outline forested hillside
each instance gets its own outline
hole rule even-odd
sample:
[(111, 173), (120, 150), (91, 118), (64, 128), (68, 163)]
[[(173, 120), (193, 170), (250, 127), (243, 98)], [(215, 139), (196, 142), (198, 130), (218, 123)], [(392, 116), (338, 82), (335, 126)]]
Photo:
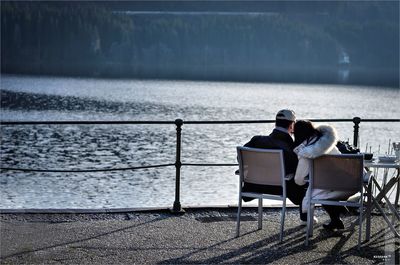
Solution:
[(249, 14), (240, 10), (213, 10), (197, 3), (201, 10), (183, 10), (164, 7), (157, 11), (157, 2), (146, 3), (147, 9), (135, 2), (87, 2), (83, 1), (59, 2), (27, 2), (1, 1), (1, 72), (6, 73), (15, 73), (150, 78), (215, 79), (223, 80), (272, 81), (329, 81), (330, 76), (341, 67), (338, 63), (344, 53), (351, 61), (346, 65), (355, 71), (382, 72), (388, 82), (398, 82), (399, 58), (399, 2), (361, 2), (329, 1), (326, 6), (320, 3), (314, 8), (309, 4), (290, 6), (284, 0), (284, 6), (276, 2), (261, 2), (259, 10), (249, 10)]

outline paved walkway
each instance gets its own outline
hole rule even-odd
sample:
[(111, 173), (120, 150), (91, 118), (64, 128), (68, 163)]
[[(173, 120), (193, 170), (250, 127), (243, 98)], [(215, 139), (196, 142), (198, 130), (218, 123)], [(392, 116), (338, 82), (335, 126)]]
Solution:
[[(304, 245), (305, 232), (304, 227), (300, 226), (297, 216), (297, 209), (289, 209), (286, 217), (284, 243), (279, 243), (279, 226), (280, 208), (264, 208), (263, 230), (257, 230), (256, 209), (245, 209), (242, 219), (240, 238), (234, 238), (236, 208), (202, 208), (200, 209), (188, 209), (185, 215), (174, 215), (165, 210), (139, 212), (78, 214), (74, 213), (30, 214), (26, 213), (8, 214), (0, 213), (1, 229), (0, 264), (192, 264), (213, 264), (218, 263), (241, 264), (264, 264), (268, 263), (279, 264), (348, 264), (399, 264), (399, 240), (394, 238), (381, 216), (373, 216), (372, 225), (372, 234), (370, 242), (364, 242), (361, 251), (357, 250), (358, 227), (354, 230), (349, 229), (342, 233), (326, 232), (319, 223), (316, 227), (309, 248)], [(322, 209), (317, 209), (316, 214), (322, 222), (328, 220)], [(344, 218), (347, 228), (356, 216), (349, 215)]]

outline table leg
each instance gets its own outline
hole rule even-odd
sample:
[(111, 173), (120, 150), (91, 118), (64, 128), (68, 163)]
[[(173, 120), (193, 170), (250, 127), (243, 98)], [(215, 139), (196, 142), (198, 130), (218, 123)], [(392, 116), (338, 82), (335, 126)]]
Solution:
[[(396, 237), (400, 237), (399, 231), (398, 233), (395, 227), (394, 227), (392, 223), (386, 215), (385, 211), (380, 205), (378, 200), (372, 196), (371, 199), (375, 206), (382, 214), (382, 215), (386, 222), (389, 226), (390, 230), (392, 230), (392, 231)], [(375, 184), (375, 185), (378, 189), (378, 190), (382, 191), (378, 183), (375, 179), (372, 179), (372, 180)], [(383, 198), (387, 199), (387, 198), (384, 194), (383, 196), (382, 194), (381, 199)], [(395, 211), (394, 214), (398, 215), (397, 211)], [(390, 204), (393, 208), (393, 204), (392, 206), (389, 200), (389, 206)], [(382, 193), (378, 194), (381, 195), (381, 194)]]
[(399, 202), (400, 192), (400, 169), (398, 169), (397, 172), (397, 176), (396, 178), (398, 179), (397, 184), (397, 191), (395, 200), (395, 204), (396, 210), (399, 206)]
[[(379, 203), (382, 198), (385, 199), (386, 202), (388, 206), (393, 213), (397, 218), (398, 219), (400, 219), (399, 213), (398, 213), (396, 208), (392, 205), (390, 201), (387, 197), (386, 194), (389, 189), (390, 191), (391, 186), (393, 186), (397, 181), (396, 179), (391, 179), (387, 185), (382, 189), (379, 185), (375, 179), (372, 179), (380, 193), (376, 196), (375, 200)], [(394, 180), (392, 183), (390, 182), (393, 180)], [(391, 185), (390, 187), (389, 184)]]
[[(394, 203), (394, 207), (396, 210), (397, 213), (399, 211), (397, 211), (399, 204), (398, 206), (399, 196), (399, 191), (400, 179), (399, 175), (400, 177), (400, 169), (398, 169), (397, 172), (397, 177), (396, 175), (397, 180), (397, 184), (396, 197)], [(393, 216), (392, 221), (392, 223), (395, 223), (396, 219), (395, 221), (395, 216)]]
[(391, 179), (390, 180), (386, 185), (381, 188), (375, 178), (373, 180), (375, 183), (377, 188), (379, 188), (379, 192), (377, 196), (375, 198), (378, 202), (379, 203), (384, 198), (386, 193), (396, 184), (400, 181), (400, 176), (399, 172), (400, 172), (399, 170), (398, 173), (396, 177)]
[(366, 215), (366, 241), (369, 241), (370, 239), (371, 223), (371, 219), (372, 201), (372, 182), (370, 181), (367, 185), (367, 196)]

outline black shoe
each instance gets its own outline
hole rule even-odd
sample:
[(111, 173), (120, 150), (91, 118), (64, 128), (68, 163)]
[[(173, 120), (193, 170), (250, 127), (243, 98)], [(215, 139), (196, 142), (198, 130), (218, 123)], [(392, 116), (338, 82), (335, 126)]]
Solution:
[(332, 221), (328, 224), (323, 224), (323, 228), (327, 230), (333, 231), (334, 230), (342, 230), (344, 229), (344, 225), (343, 223), (340, 219), (336, 221)]

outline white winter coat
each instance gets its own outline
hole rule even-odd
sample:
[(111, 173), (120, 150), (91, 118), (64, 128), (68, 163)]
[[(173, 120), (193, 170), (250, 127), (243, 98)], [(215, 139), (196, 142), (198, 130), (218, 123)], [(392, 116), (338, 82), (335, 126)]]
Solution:
[[(321, 125), (315, 128), (322, 133), (322, 136), (314, 143), (313, 139), (308, 143), (305, 141), (295, 148), (294, 151), (298, 156), (299, 160), (295, 175), (295, 180), (296, 184), (301, 185), (306, 184), (305, 178), (309, 173), (309, 164), (310, 160), (325, 154), (340, 154), (339, 150), (337, 149), (336, 144), (338, 139), (336, 131), (332, 126), (328, 125)], [(315, 189), (312, 194), (312, 198), (319, 199), (346, 199), (355, 193), (342, 191), (338, 191)], [(307, 212), (307, 208), (308, 200), (309, 188), (306, 195), (303, 200), (302, 205), (303, 212)]]

